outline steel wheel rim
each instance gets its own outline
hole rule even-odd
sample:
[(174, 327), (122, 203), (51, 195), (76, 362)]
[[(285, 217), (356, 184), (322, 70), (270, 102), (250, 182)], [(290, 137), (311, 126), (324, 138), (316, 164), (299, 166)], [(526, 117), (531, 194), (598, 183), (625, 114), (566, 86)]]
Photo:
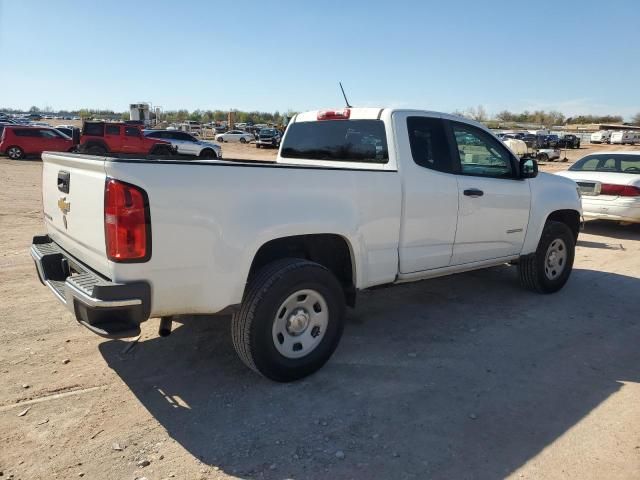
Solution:
[(324, 337), (328, 326), (329, 314), (327, 303), (324, 297), (317, 290), (303, 289), (295, 292), (285, 299), (277, 310), (272, 327), (272, 338), (277, 351), (283, 356), (290, 359), (296, 359), (304, 357), (316, 349)]
[(14, 147), (10, 149), (8, 153), (10, 158), (15, 159), (19, 158), (20, 156), (20, 151), (18, 148)]
[(567, 250), (565, 242), (562, 239), (558, 238), (552, 241), (547, 250), (545, 257), (545, 275), (550, 280), (554, 280), (562, 274), (566, 266), (567, 258)]

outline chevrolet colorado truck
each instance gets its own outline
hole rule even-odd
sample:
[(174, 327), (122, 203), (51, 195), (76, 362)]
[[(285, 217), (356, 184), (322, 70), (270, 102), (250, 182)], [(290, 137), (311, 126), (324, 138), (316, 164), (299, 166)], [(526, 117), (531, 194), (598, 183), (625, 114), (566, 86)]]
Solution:
[(31, 251), (40, 279), (85, 327), (104, 337), (117, 338), (139, 335), (141, 322), (160, 317), (160, 335), (167, 335), (176, 315), (232, 314), (231, 337), (238, 355), (248, 367), (275, 381), (293, 381), (315, 372), (330, 358), (342, 335), (346, 306), (354, 306), (359, 291), (376, 286), (415, 281), (508, 263), (517, 266), (522, 285), (540, 293), (553, 293), (562, 288), (571, 273), (581, 217), (581, 200), (573, 180), (538, 172), (535, 159), (519, 159), (481, 124), (451, 115), (425, 111), (365, 108), (304, 112), (291, 119), (275, 162), (112, 158), (63, 153), (44, 153), (42, 182), (46, 234), (34, 238)]

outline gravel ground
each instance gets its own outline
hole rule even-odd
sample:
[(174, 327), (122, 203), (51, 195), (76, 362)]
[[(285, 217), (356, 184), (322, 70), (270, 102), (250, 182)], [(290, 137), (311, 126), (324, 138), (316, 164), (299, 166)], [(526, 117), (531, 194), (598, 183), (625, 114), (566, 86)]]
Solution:
[[(42, 233), (39, 160), (15, 162), (0, 158), (0, 302), (4, 325), (0, 333), (0, 467), (3, 478), (24, 479), (78, 478), (101, 479), (207, 479), (214, 478), (273, 479), (531, 478), (640, 479), (640, 228), (591, 221), (580, 236), (574, 272), (566, 288), (552, 296), (540, 296), (519, 288), (515, 270), (507, 266), (362, 293), (357, 308), (349, 312), (344, 338), (332, 360), (316, 375), (295, 384), (274, 384), (251, 373), (237, 359), (230, 343), (228, 317), (186, 317), (169, 338), (157, 337), (158, 319), (145, 323), (139, 343), (103, 340), (79, 326), (38, 280), (27, 251), (33, 234)], [(225, 157), (254, 154), (256, 147), (224, 144)], [(544, 169), (566, 168), (567, 164), (553, 164)]]

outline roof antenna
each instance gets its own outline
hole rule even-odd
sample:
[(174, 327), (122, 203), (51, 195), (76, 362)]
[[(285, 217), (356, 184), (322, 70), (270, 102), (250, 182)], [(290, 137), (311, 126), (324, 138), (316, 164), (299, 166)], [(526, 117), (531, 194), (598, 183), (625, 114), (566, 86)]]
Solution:
[(341, 82), (339, 82), (339, 85), (341, 89), (346, 105), (347, 108), (352, 108), (352, 107), (349, 103), (347, 98), (343, 87)]

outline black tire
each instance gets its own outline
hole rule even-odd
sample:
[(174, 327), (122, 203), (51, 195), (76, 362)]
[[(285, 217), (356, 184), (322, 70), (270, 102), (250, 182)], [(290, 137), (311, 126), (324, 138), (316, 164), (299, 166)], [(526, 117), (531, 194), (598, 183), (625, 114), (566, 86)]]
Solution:
[[(541, 238), (535, 253), (521, 257), (518, 266), (521, 284), (528, 289), (545, 294), (557, 292), (565, 285), (571, 273), (575, 254), (575, 237), (570, 228), (564, 223), (553, 221), (547, 221), (542, 233)], [(561, 239), (566, 249), (566, 256), (562, 266), (562, 270), (554, 279), (547, 275), (547, 254), (553, 242)], [(554, 266), (548, 269), (553, 270)]]
[[(343, 289), (334, 275), (323, 266), (306, 260), (294, 258), (286, 258), (269, 264), (261, 269), (249, 283), (240, 309), (232, 318), (231, 331), (234, 348), (245, 365), (266, 377), (277, 382), (288, 382), (297, 380), (312, 374), (323, 366), (332, 355), (340, 340), (344, 326), (345, 299)], [(299, 358), (288, 358), (279, 352), (275, 344), (273, 330), (278, 312), (287, 298), (303, 289), (311, 289), (321, 294), (327, 306), (328, 320), (324, 335), (317, 345), (306, 355)]]
[(7, 148), (5, 152), (6, 152), (7, 156), (13, 160), (18, 160), (24, 158), (25, 154), (23, 149), (17, 146), (12, 146), (8, 148)]
[(261, 146), (261, 145), (256, 143), (256, 148), (260, 148)]
[(107, 149), (102, 146), (98, 145), (94, 145), (89, 147), (88, 147), (86, 151), (88, 155), (95, 155), (99, 156), (104, 155), (107, 153)]
[(199, 158), (206, 159), (216, 159), (217, 157), (215, 151), (209, 148), (205, 149), (200, 152)]
[(545, 162), (549, 160), (549, 156), (545, 153), (539, 153), (537, 156), (537, 161), (540, 162)]
[(169, 146), (165, 145), (156, 145), (151, 149), (150, 153), (151, 155), (160, 156), (169, 156), (173, 154), (172, 150)]
[(241, 137), (239, 141), (244, 144), (248, 142), (247, 141), (244, 137)]

